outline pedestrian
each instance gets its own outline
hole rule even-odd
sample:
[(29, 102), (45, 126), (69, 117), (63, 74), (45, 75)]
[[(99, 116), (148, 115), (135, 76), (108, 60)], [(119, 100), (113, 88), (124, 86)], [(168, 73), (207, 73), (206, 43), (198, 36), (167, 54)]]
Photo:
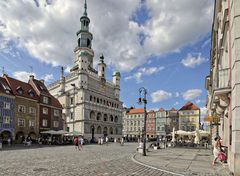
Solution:
[(120, 143), (122, 147), (124, 144), (124, 138), (122, 137)]
[(7, 141), (8, 141), (8, 146), (11, 146), (11, 138), (9, 137)]
[(99, 136), (98, 141), (99, 146), (101, 143), (101, 138)]
[(83, 150), (83, 145), (84, 141), (82, 136), (80, 136), (79, 141), (79, 150)]
[(117, 138), (115, 136), (114, 141), (114, 143), (117, 143)]
[(78, 140), (77, 136), (76, 138), (75, 136), (73, 140), (75, 147), (76, 150), (79, 149)]
[(0, 150), (2, 150), (2, 138), (0, 138)]
[(105, 141), (106, 139), (106, 145), (108, 145), (108, 141), (109, 141), (108, 137), (106, 135)]
[(101, 145), (103, 145), (103, 137), (101, 137), (100, 142)]
[(220, 137), (215, 137), (214, 140), (215, 140), (213, 146), (213, 152), (214, 158), (212, 164), (214, 166), (216, 161), (218, 157), (218, 155), (220, 151), (221, 144), (220, 141)]

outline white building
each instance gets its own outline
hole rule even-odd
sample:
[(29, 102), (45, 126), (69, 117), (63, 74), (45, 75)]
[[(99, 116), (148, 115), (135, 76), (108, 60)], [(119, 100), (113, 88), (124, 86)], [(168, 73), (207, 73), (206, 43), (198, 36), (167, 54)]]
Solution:
[(87, 5), (85, 1), (85, 10), (83, 15), (80, 19), (81, 24), (81, 28), (77, 33), (77, 46), (74, 51), (75, 55), (75, 59), (74, 66), (68, 76), (64, 76), (63, 68), (62, 67), (61, 79), (49, 85), (48, 88), (51, 94), (58, 98), (63, 106), (67, 125), (67, 129), (71, 132), (83, 134), (85, 138), (89, 140), (95, 138), (106, 136), (111, 137), (122, 137), (122, 103), (119, 99), (120, 95), (120, 72), (114, 72), (112, 76), (112, 82), (105, 79), (106, 65), (104, 62), (104, 58), (102, 55), (98, 64), (98, 70), (93, 69), (93, 64), (94, 52), (92, 48), (92, 41), (93, 37), (89, 30), (90, 20), (87, 15)]
[(240, 0), (215, 0), (215, 5), (212, 30), (210, 73), (206, 78), (206, 89), (208, 90), (207, 105), (209, 118), (208, 119), (211, 124), (211, 130), (213, 137), (220, 135), (222, 137), (224, 145), (228, 147), (228, 162), (229, 168), (236, 176), (240, 176), (240, 103), (240, 39)]

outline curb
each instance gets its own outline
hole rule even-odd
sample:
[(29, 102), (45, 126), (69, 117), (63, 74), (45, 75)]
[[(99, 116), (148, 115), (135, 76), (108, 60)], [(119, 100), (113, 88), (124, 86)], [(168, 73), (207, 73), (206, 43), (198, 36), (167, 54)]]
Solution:
[(150, 165), (148, 165), (136, 160), (135, 157), (137, 154), (135, 154), (137, 153), (133, 154), (131, 158), (133, 162), (134, 162), (143, 166), (156, 170), (164, 172), (170, 174), (178, 176), (185, 176), (182, 174), (176, 173), (166, 170), (157, 168)]

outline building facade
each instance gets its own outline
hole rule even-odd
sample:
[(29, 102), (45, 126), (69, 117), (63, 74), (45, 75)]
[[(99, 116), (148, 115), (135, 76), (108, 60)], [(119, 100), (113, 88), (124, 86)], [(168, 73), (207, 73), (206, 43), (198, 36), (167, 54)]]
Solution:
[(174, 108), (171, 109), (166, 111), (166, 134), (171, 134), (171, 133), (173, 130), (174, 127), (176, 131), (177, 130), (179, 129), (179, 119), (178, 110), (177, 110)]
[(146, 132), (147, 138), (155, 138), (156, 136), (156, 112), (153, 110), (152, 110), (147, 113), (146, 128), (147, 129)]
[(26, 137), (30, 137), (34, 140), (35, 139), (37, 139), (39, 132), (38, 124), (39, 114), (38, 116), (39, 106), (38, 101), (39, 97), (38, 96), (31, 85), (27, 83), (17, 80), (7, 76), (8, 75), (4, 75), (3, 77), (6, 81), (11, 89), (14, 96), (15, 96), (14, 117), (15, 139), (16, 142), (22, 142)]
[(187, 102), (178, 112), (179, 112), (179, 128), (180, 130), (189, 131), (194, 131), (200, 127), (200, 108), (199, 108), (191, 102)]
[(3, 141), (7, 142), (8, 138), (14, 139), (15, 135), (14, 124), (14, 114), (15, 98), (13, 94), (11, 89), (7, 83), (6, 80), (0, 77), (0, 137)]
[(126, 139), (131, 141), (135, 141), (139, 138), (141, 137), (143, 131), (144, 123), (144, 109), (142, 108), (133, 108), (126, 112), (124, 117), (123, 118), (123, 135)]
[(157, 111), (156, 112), (156, 135), (161, 138), (164, 138), (162, 137), (166, 136), (166, 115), (167, 115), (165, 110), (162, 108), (161, 108)]
[(231, 171), (236, 175), (240, 175), (240, 125), (240, 76), (240, 36), (240, 1), (234, 0), (215, 0), (214, 14), (213, 19), (212, 31), (211, 50), (210, 73), (206, 78), (206, 89), (208, 90), (207, 105), (208, 113), (211, 126), (210, 125), (213, 138), (219, 135), (223, 138), (223, 142), (225, 146), (228, 146), (228, 164)]
[(93, 69), (93, 64), (94, 52), (92, 48), (92, 42), (93, 36), (89, 31), (90, 20), (87, 15), (87, 5), (85, 1), (85, 8), (83, 16), (80, 18), (81, 28), (77, 33), (77, 46), (74, 51), (75, 55), (75, 59), (74, 66), (71, 70), (69, 75), (65, 77), (63, 69), (62, 70), (60, 80), (53, 83), (48, 86), (48, 91), (59, 100), (63, 107), (63, 111), (66, 121), (67, 128), (70, 132), (83, 134), (87, 140), (97, 140), (98, 137), (109, 136), (118, 138), (122, 136), (122, 103), (119, 98), (120, 96), (120, 72), (114, 72), (112, 76), (112, 81), (106, 80), (106, 65), (104, 62), (104, 56), (102, 55), (99, 60), (98, 66), (98, 70)]
[(51, 130), (59, 131), (57, 130), (63, 130), (63, 123), (64, 123), (62, 115), (62, 106), (58, 100), (50, 94), (45, 85), (43, 80), (36, 80), (33, 75), (31, 75), (28, 82), (33, 88), (36, 92), (39, 98), (39, 130), (40, 134), (42, 131)]

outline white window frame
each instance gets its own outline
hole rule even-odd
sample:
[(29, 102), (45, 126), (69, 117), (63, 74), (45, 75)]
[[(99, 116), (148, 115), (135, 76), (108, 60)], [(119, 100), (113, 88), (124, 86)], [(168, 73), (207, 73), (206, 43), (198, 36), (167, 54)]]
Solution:
[(26, 107), (23, 105), (18, 105), (18, 112), (25, 113), (26, 111)]
[(35, 121), (33, 120), (29, 120), (29, 127), (34, 127), (35, 125)]
[(10, 120), (10, 116), (5, 116), (4, 119), (4, 124), (10, 124), (11, 118)]
[(48, 113), (48, 108), (42, 108), (42, 113), (47, 115)]
[(32, 114), (36, 114), (36, 108), (34, 107), (29, 107), (29, 113)]
[(8, 102), (4, 102), (4, 104), (3, 108), (6, 109), (10, 109), (11, 108), (11, 104)]
[(54, 116), (59, 116), (60, 114), (59, 110), (58, 109), (54, 109)]
[(55, 128), (59, 127), (59, 121), (53, 121), (53, 125)]
[(43, 103), (48, 104), (49, 102), (49, 98), (45, 96), (43, 96)]
[(42, 125), (43, 127), (47, 127), (48, 123), (47, 119), (43, 119), (42, 121)]
[(19, 118), (18, 121), (18, 126), (21, 127), (25, 127), (25, 119), (23, 119)]

